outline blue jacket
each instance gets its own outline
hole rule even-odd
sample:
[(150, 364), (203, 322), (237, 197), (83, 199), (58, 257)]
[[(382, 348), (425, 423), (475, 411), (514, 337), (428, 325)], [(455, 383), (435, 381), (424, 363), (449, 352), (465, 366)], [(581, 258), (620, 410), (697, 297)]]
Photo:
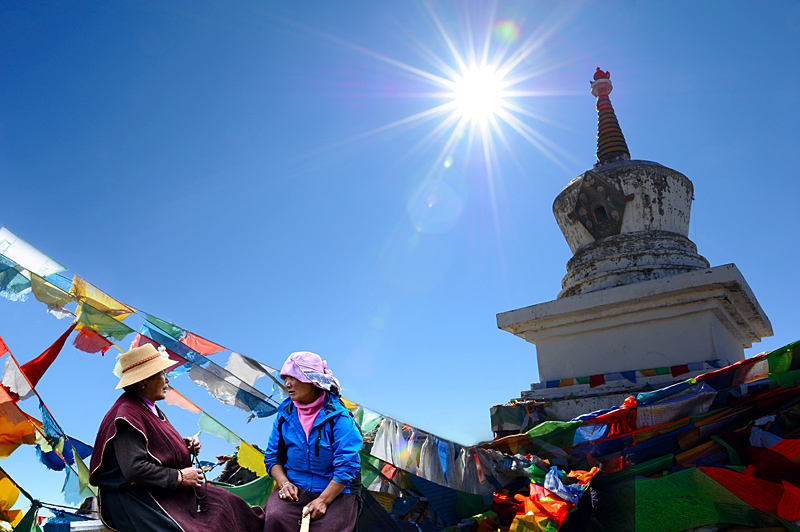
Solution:
[(291, 399), (287, 399), (279, 406), (265, 455), (265, 463), (267, 472), (278, 463), (279, 431), (286, 446), (286, 463), (282, 464), (289, 480), (299, 488), (316, 493), (322, 492), (332, 480), (345, 485), (344, 493), (350, 493), (350, 483), (360, 472), (360, 459), (359, 455), (363, 442), (363, 438), (355, 422), (347, 409), (338, 398), (326, 392), (326, 397), (307, 438)]

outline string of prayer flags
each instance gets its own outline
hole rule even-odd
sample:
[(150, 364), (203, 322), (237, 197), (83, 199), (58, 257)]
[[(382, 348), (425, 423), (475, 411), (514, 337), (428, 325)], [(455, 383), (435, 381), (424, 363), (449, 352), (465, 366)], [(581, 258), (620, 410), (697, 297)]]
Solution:
[(234, 445), (238, 445), (240, 443), (241, 439), (232, 432), (203, 411), (198, 422), (200, 432), (203, 432), (217, 436), (225, 440)]
[(79, 323), (76, 326), (76, 330), (79, 334), (73, 339), (73, 346), (81, 351), (89, 353), (101, 353), (103, 356), (113, 344), (103, 336)]
[(36, 431), (34, 427), (28, 420), (28, 418), (19, 408), (3, 387), (0, 387), (0, 458), (7, 457), (22, 444), (33, 445), (36, 440)]
[(0, 227), (0, 254), (1, 254), (33, 273), (42, 277), (61, 272), (67, 270), (64, 266), (44, 254), (20, 238), (5, 227)]
[(271, 400), (264, 394), (217, 364), (166, 334), (149, 322), (144, 322), (141, 327), (140, 334), (149, 338), (192, 363), (189, 376), (195, 383), (204, 387), (216, 398), (222, 402), (253, 413), (258, 417), (267, 417), (274, 414), (277, 410), (277, 403)]
[(115, 318), (120, 321), (124, 320), (128, 315), (135, 312), (134, 308), (118, 301), (96, 287), (76, 274), (73, 279), (73, 284), (70, 293), (72, 295), (82, 303), (87, 303), (97, 310), (101, 313)]
[(113, 338), (118, 341), (122, 341), (125, 337), (135, 331), (122, 322), (112, 317), (105, 312), (85, 302), (82, 302), (78, 308), (78, 315), (77, 322), (86, 328), (90, 329), (104, 336)]
[(0, 296), (4, 297), (12, 301), (25, 301), (29, 292), (31, 291), (31, 285), (29, 279), (22, 274), (22, 269), (14, 262), (0, 254)]
[[(168, 356), (170, 360), (174, 361), (177, 365), (167, 368), (169, 373), (174, 376), (183, 373), (185, 370), (185, 366), (190, 364), (189, 361), (165, 347)], [(136, 348), (146, 344), (151, 344), (158, 349), (162, 344), (143, 335), (138, 333), (131, 344), (130, 349)], [(118, 360), (118, 368), (115, 368), (115, 374), (121, 378), (121, 367)]]
[(264, 460), (265, 460), (264, 454), (259, 451), (251, 445), (243, 440), (242, 440), (239, 446), (238, 461), (239, 465), (254, 472), (259, 477), (263, 477), (267, 475), (267, 473)]

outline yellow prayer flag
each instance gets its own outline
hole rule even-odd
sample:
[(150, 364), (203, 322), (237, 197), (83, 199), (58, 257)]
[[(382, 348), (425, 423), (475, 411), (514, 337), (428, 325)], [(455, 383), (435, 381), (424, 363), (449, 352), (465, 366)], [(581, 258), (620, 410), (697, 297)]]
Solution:
[(36, 439), (35, 434), (35, 429), (27, 417), (11, 399), (3, 387), (0, 387), (0, 458), (8, 457), (20, 444), (34, 444)]
[(76, 467), (77, 465), (81, 498), (82, 497), (97, 496), (97, 488), (89, 484), (89, 470), (79, 455), (78, 451), (73, 449), (73, 454)]
[(21, 519), (24, 513), (20, 510), (9, 510), (17, 501), (20, 491), (15, 482), (8, 477), (2, 469), (0, 469), (0, 520), (10, 522), (12, 527), (16, 527), (17, 524)]
[(75, 300), (71, 295), (60, 288), (47, 281), (43, 278), (31, 272), (30, 279), (32, 290), (36, 299), (41, 302), (51, 307), (60, 308)]
[(647, 377), (652, 377), (656, 376), (656, 374), (655, 369), (645, 369), (641, 370), (637, 370), (644, 376)]
[(352, 412), (353, 411), (359, 406), (358, 404), (348, 400), (348, 399), (341, 397), (342, 401), (345, 406), (348, 410)]
[(243, 440), (242, 441), (239, 447), (238, 460), (239, 465), (255, 472), (258, 477), (262, 477), (267, 475), (267, 473), (264, 461), (264, 455), (252, 446)]
[(80, 301), (85, 302), (105, 314), (113, 317), (121, 321), (125, 319), (129, 314), (136, 312), (134, 308), (118, 301), (83, 279), (76, 274), (73, 279), (73, 285), (69, 293)]

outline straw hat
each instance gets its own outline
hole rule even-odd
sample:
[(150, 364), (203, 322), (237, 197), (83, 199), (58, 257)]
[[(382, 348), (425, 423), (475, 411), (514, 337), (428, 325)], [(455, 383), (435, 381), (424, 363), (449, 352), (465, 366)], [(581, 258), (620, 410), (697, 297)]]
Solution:
[(158, 350), (151, 344), (145, 344), (120, 355), (120, 364), (122, 372), (122, 376), (116, 388), (119, 389), (129, 385), (134, 384), (156, 374), (161, 371), (175, 365), (175, 361), (169, 359), (167, 354)]

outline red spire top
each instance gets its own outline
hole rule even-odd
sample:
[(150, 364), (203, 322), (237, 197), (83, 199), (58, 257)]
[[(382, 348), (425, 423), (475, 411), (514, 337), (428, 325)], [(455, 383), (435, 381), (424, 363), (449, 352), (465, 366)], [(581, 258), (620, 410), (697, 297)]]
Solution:
[(610, 79), (610, 72), (603, 71), (598, 67), (594, 75), (594, 81), (590, 82), (592, 94), (597, 97), (598, 124), (597, 147), (597, 155), (598, 163), (594, 166), (599, 166), (621, 160), (630, 160), (630, 154), (613, 108), (608, 95), (613, 89)]

